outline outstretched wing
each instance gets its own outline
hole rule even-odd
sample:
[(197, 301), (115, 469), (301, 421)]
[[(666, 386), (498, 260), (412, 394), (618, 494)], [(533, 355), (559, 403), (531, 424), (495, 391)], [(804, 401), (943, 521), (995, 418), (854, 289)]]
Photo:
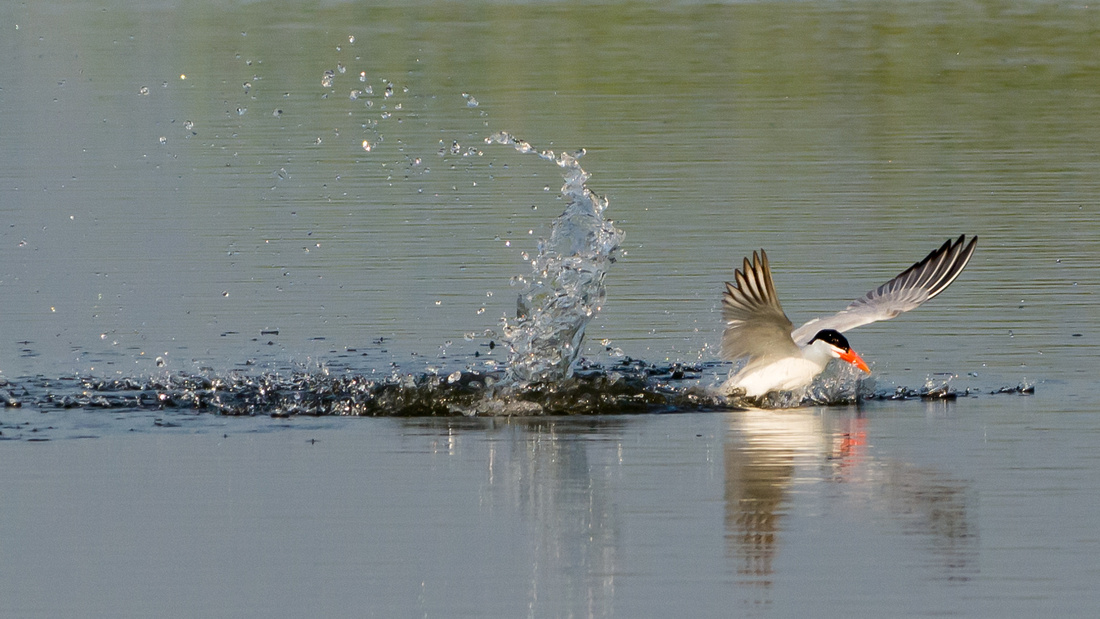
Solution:
[(912, 310), (941, 293), (958, 277), (974, 253), (977, 237), (973, 237), (967, 244), (965, 235), (961, 235), (956, 239), (947, 241), (941, 246), (894, 278), (851, 303), (847, 308), (834, 315), (809, 321), (794, 331), (792, 335), (794, 341), (803, 345), (821, 330), (832, 329), (843, 332), (862, 325), (893, 318), (904, 312)]
[(721, 352), (724, 359), (734, 360), (745, 358), (755, 361), (786, 357), (799, 354), (799, 350), (791, 336), (793, 325), (783, 311), (776, 294), (766, 254), (763, 250), (753, 253), (752, 262), (745, 258), (741, 269), (735, 271), (734, 283), (727, 282), (723, 298), (723, 318), (727, 325), (723, 335)]

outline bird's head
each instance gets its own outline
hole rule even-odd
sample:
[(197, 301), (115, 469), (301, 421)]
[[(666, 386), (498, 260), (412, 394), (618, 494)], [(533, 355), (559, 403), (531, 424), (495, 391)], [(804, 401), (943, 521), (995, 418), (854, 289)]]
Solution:
[(855, 366), (870, 375), (870, 369), (861, 357), (850, 346), (846, 338), (838, 331), (831, 329), (825, 329), (820, 331), (809, 341), (809, 345), (824, 349), (827, 354), (834, 358), (840, 359)]

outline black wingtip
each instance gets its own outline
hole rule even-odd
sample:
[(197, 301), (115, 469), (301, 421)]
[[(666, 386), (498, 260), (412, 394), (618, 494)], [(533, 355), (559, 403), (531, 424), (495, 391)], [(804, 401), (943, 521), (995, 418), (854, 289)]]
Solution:
[(935, 282), (928, 289), (930, 299), (936, 296), (950, 285), (961, 273), (972, 257), (976, 248), (977, 236), (973, 236), (967, 244), (965, 234), (961, 234), (955, 241), (948, 240), (939, 249), (932, 252), (919, 264), (923, 267), (932, 262), (940, 263), (933, 272), (929, 274), (929, 279)]

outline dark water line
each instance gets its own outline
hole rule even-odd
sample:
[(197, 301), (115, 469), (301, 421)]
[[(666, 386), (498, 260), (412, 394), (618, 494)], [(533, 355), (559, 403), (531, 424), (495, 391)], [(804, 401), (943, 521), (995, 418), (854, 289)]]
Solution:
[(6, 409), (82, 409), (88, 411), (171, 411), (233, 416), (375, 416), (398, 417), (465, 416), (610, 415), (671, 413), (737, 409), (742, 405), (785, 407), (796, 405), (848, 405), (871, 401), (937, 400), (944, 401), (990, 393), (1028, 395), (1035, 392), (1032, 384), (986, 390), (956, 390), (946, 383), (915, 389), (903, 387), (876, 390), (860, 389), (815, 393), (794, 402), (785, 394), (751, 402), (730, 401), (707, 386), (705, 379), (723, 364), (659, 366), (631, 359), (614, 366), (580, 366), (570, 378), (554, 383), (532, 383), (518, 389), (513, 384), (501, 389), (503, 373), (457, 372), (447, 375), (429, 373), (392, 375), (381, 380), (360, 375), (331, 376), (323, 372), (195, 374), (168, 374), (157, 377), (98, 378), (94, 377), (30, 377), (0, 384), (0, 396)]

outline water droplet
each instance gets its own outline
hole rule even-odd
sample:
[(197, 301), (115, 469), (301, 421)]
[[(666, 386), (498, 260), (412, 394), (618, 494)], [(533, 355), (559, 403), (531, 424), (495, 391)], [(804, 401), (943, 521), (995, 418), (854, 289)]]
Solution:
[(346, 68), (342, 63), (338, 63), (337, 65), (337, 69), (340, 74), (344, 74), (346, 72)]
[(393, 87), (392, 83), (387, 83), (387, 85), (384, 92), (384, 97), (388, 98), (392, 96), (393, 94)]
[(246, 94), (249, 92), (252, 86), (252, 84), (251, 83), (246, 81), (243, 85), (243, 88)]
[(336, 73), (330, 69), (325, 71), (321, 83), (322, 87), (327, 88), (331, 88), (333, 85), (333, 79)]
[(186, 120), (184, 124), (184, 128), (188, 131), (193, 131), (194, 127), (194, 123), (190, 120)]
[(365, 82), (367, 81), (367, 77), (365, 71), (361, 71), (363, 72), (360, 72), (359, 77), (360, 82)]
[(437, 300), (433, 303), (437, 306), (441, 306), (442, 301), (441, 300)]
[(143, 96), (148, 96), (149, 92), (149, 88), (145, 86), (142, 86), (139, 90), (139, 94)]
[(237, 111), (238, 115), (243, 115), (247, 112), (247, 108), (246, 108), (240, 107), (242, 108), (237, 108)]
[(159, 356), (155, 360), (157, 368), (158, 367), (164, 367), (167, 363), (167, 362), (163, 357)]
[(448, 376), (447, 381), (449, 384), (453, 384), (461, 379), (461, 371), (456, 371)]
[(354, 44), (355, 42), (355, 36), (353, 35), (349, 35), (348, 40), (348, 41), (350, 44)]
[(166, 145), (167, 143), (167, 139), (165, 136), (161, 136), (160, 138), (159, 136), (159, 143), (162, 145)]
[(351, 100), (357, 100), (362, 93), (362, 91), (354, 89), (350, 91), (349, 98)]
[(371, 151), (372, 146), (369, 142), (369, 141), (364, 139), (362, 142), (362, 147), (364, 151), (369, 152)]

